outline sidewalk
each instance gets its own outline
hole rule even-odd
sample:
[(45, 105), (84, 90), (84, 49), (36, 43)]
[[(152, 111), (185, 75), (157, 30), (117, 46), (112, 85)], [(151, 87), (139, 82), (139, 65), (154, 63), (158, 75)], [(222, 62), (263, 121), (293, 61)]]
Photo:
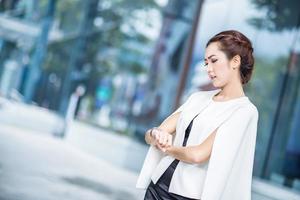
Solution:
[(102, 159), (117, 166), (124, 168), (133, 172), (137, 174), (140, 170), (144, 161), (144, 159), (148, 149), (147, 145), (142, 144), (128, 136), (117, 133), (110, 130), (107, 130), (78, 121), (74, 121), (71, 126), (68, 133), (66, 134), (65, 141), (73, 146), (74, 146), (89, 154)]
[(49, 200), (66, 199), (70, 200), (89, 199), (89, 200), (110, 199), (127, 200), (142, 199), (143, 191), (137, 190), (134, 186), (138, 174), (118, 167), (108, 162), (84, 152), (65, 141), (58, 139), (32, 131), (24, 130), (10, 126), (1, 124), (0, 127), (0, 199), (11, 200)]

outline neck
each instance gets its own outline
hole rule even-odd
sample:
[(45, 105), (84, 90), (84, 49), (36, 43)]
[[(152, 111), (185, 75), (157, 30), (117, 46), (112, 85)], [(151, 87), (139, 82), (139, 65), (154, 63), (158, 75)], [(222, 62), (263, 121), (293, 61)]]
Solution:
[(245, 95), (242, 84), (240, 83), (231, 83), (233, 84), (228, 83), (228, 84), (221, 88), (220, 88), (221, 90), (217, 95), (220, 100), (227, 100), (240, 97), (245, 96)]

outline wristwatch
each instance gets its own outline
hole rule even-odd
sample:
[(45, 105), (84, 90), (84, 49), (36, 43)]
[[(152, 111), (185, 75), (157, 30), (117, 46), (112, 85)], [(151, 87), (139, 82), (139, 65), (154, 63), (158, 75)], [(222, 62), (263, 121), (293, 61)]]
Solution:
[(152, 129), (157, 129), (157, 127), (152, 127), (154, 128), (151, 128), (150, 132), (150, 136), (153, 137), (152, 131), (154, 130)]

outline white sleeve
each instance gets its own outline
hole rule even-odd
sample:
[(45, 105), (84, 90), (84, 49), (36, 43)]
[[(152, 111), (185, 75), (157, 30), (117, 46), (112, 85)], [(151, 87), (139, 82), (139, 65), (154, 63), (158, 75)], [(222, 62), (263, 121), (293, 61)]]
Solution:
[(190, 94), (186, 100), (185, 99), (184, 103), (181, 104), (172, 114), (172, 115), (178, 112), (180, 112), (184, 110), (185, 108), (186, 110), (186, 107), (190, 104), (196, 93), (191, 93), (193, 94)]
[[(205, 183), (205, 190), (201, 199), (213, 200), (217, 200), (222, 199), (223, 190), (228, 183), (228, 179), (234, 164), (239, 161), (236, 159), (238, 153), (242, 153), (246, 160), (252, 159), (249, 155), (248, 151), (253, 151), (254, 146), (251, 146), (244, 142), (245, 140), (249, 140), (254, 137), (250, 135), (256, 134), (257, 122), (258, 118), (258, 114), (257, 110), (247, 106), (248, 107), (242, 107), (233, 113), (230, 118), (225, 121), (217, 130), (213, 145), (211, 154), (206, 178)], [(246, 177), (247, 173), (246, 169), (239, 169), (244, 171)], [(247, 145), (242, 147), (241, 145)], [(244, 150), (246, 152), (240, 152)], [(239, 187), (243, 187), (242, 185)]]

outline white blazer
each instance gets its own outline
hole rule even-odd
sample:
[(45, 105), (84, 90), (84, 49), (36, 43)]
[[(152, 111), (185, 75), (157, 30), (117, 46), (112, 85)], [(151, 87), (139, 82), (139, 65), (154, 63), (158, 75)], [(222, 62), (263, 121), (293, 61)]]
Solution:
[[(201, 164), (192, 164), (180, 161), (175, 170), (170, 183), (169, 192), (181, 195), (186, 197), (204, 200), (251, 200), (251, 188), (253, 164), (257, 130), (258, 116), (258, 112), (256, 108), (247, 97), (235, 101), (227, 112), (219, 115), (215, 118), (213, 123), (205, 130), (208, 134), (213, 132), (218, 127), (209, 161)], [(182, 146), (185, 131), (190, 121), (212, 101), (212, 97), (221, 89), (210, 91), (204, 91), (196, 92), (189, 96), (186, 102), (177, 109), (174, 113), (181, 111), (176, 128), (176, 134), (173, 143), (174, 146)], [(150, 146), (136, 184), (136, 188), (146, 189), (152, 179), (155, 184), (160, 177), (175, 158), (164, 154), (154, 147)], [(198, 134), (191, 132), (186, 146), (201, 144)], [(202, 187), (198, 187), (201, 182)]]

